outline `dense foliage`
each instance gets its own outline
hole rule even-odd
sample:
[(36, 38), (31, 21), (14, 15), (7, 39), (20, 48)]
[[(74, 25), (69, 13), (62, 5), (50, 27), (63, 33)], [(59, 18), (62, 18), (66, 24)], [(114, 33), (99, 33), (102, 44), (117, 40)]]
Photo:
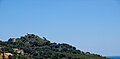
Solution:
[[(103, 57), (101, 56), (96, 54), (92, 54), (89, 52), (85, 52), (78, 50), (74, 47), (68, 44), (64, 43), (58, 44), (60, 43), (52, 43), (44, 37), (42, 38), (39, 37), (39, 36), (32, 34), (28, 34), (19, 38), (15, 38), (14, 37), (15, 41), (13, 41), (13, 38), (10, 38), (8, 41), (4, 42), (1, 41), (0, 44), (1, 47), (4, 47), (5, 51), (5, 52), (9, 52), (15, 55), (10, 58), (15, 59), (17, 59), (15, 58), (20, 59), (109, 59), (105, 57)], [(13, 48), (18, 48), (23, 50), (24, 51), (24, 55), (15, 53), (12, 49)]]

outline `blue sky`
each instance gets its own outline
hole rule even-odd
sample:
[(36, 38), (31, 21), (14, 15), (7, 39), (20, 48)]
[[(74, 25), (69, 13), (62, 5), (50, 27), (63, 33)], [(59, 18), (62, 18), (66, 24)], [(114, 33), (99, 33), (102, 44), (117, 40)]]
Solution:
[(27, 33), (33, 33), (40, 36), (44, 36), (50, 40), (50, 41), (60, 43), (69, 43), (69, 44), (74, 46), (83, 51), (87, 51), (105, 56), (109, 56), (113, 55), (113, 56), (117, 55), (118, 56), (120, 52), (120, 47), (118, 47), (120, 44), (120, 1), (118, 0), (94, 0), (33, 0), (0, 0), (0, 39), (2, 40), (6, 40), (10, 38), (11, 37), (19, 37), (24, 35)]

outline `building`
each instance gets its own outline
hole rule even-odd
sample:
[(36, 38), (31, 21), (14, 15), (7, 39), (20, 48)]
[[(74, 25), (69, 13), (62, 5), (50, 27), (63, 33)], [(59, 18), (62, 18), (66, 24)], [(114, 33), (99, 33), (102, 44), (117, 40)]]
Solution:
[(24, 55), (24, 51), (21, 49), (17, 48), (13, 48), (13, 51), (19, 54)]
[(11, 38), (7, 41), (12, 42), (16, 42), (16, 38)]
[[(4, 53), (4, 55), (5, 59), (9, 59), (9, 56), (13, 56), (13, 54), (9, 53)], [(0, 59), (3, 59), (3, 53), (0, 53)]]

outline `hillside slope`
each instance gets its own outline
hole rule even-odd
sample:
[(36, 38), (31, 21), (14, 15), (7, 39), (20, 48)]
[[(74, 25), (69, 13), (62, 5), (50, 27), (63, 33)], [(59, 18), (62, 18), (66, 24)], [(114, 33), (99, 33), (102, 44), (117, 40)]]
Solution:
[(2, 49), (3, 52), (3, 48), (3, 46), (5, 51), (4, 52), (8, 52), (13, 54), (14, 55), (9, 57), (9, 58), (14, 59), (18, 58), (19, 59), (109, 59), (105, 57), (103, 57), (101, 56), (96, 54), (92, 54), (89, 52), (84, 52), (80, 50), (78, 50), (74, 47), (70, 45), (65, 43), (60, 43), (62, 44), (58, 43), (52, 43), (44, 37), (42, 38), (36, 35), (32, 34), (28, 34), (24, 36), (22, 36), (19, 38), (10, 38), (8, 41), (4, 42), (2, 42), (1, 40), (0, 45)]

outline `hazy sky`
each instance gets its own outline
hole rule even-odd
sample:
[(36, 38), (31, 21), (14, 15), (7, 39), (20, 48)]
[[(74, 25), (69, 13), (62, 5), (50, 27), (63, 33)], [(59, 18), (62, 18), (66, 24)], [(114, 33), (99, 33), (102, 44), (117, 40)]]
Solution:
[(24, 35), (27, 33), (33, 33), (40, 36), (45, 36), (49, 40), (53, 42), (62, 43), (69, 43), (69, 44), (74, 46), (83, 51), (88, 51), (94, 53), (95, 53), (106, 56), (110, 55), (120, 55), (120, 46), (119, 48), (120, 42), (120, 1), (118, 0), (75, 0), (0, 0), (0, 39), (3, 40), (7, 40), (11, 37), (19, 37)]

